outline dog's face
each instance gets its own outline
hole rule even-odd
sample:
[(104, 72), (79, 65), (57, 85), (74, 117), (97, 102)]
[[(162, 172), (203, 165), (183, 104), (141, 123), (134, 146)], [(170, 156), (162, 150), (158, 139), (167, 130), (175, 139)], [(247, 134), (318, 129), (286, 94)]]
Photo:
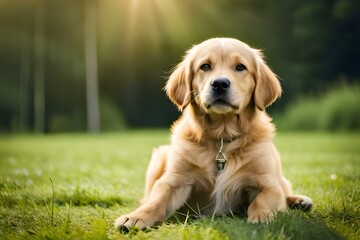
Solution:
[(260, 51), (251, 48), (244, 43), (234, 39), (222, 38), (216, 38), (205, 41), (189, 50), (183, 61), (179, 64), (170, 77), (166, 86), (166, 90), (169, 97), (181, 110), (192, 101), (197, 104), (202, 111), (209, 114), (240, 114), (253, 98), (256, 106), (261, 110), (272, 103), (281, 93), (281, 87), (274, 73), (270, 70), (262, 59)]
[(253, 77), (254, 67), (251, 49), (247, 48), (241, 43), (225, 40), (212, 41), (199, 45), (193, 58), (193, 69), (194, 75), (192, 83), (193, 94), (197, 97), (195, 99), (198, 105), (207, 113), (224, 114), (233, 112), (237, 113), (243, 109), (250, 101), (255, 87), (255, 80)]

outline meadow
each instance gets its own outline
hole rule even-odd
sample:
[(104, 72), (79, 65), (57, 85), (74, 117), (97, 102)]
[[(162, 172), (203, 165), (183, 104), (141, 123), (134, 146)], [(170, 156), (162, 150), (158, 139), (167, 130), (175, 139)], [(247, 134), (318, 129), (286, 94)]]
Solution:
[(169, 142), (169, 132), (165, 130), (136, 130), (96, 135), (76, 134), (28, 135), (0, 135), (0, 239), (328, 239), (360, 239), (360, 133), (279, 133), (274, 140), (282, 157), (284, 174), (292, 183), (295, 192), (310, 196), (314, 202), (314, 207), (310, 212), (290, 211), (278, 214), (274, 222), (267, 224), (248, 224), (245, 218), (238, 216), (222, 216), (210, 218), (198, 217), (184, 218), (174, 216), (157, 228), (144, 231), (133, 230), (126, 234), (119, 233), (113, 226), (114, 220), (120, 215), (130, 212), (136, 208), (143, 192), (145, 171), (153, 148)]

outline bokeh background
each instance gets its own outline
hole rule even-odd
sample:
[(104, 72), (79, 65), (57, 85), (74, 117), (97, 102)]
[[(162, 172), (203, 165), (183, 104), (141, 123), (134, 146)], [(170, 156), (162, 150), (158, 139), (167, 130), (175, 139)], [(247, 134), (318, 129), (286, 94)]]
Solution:
[(264, 51), (268, 63), (281, 79), (284, 90), (283, 96), (270, 110), (280, 130), (360, 131), (360, 0), (272, 0), (103, 0), (0, 0), (0, 132), (85, 132), (112, 131), (130, 128), (168, 127), (179, 114), (174, 106), (167, 99), (162, 89), (170, 70), (179, 62), (184, 52), (193, 45), (211, 37), (234, 37)]

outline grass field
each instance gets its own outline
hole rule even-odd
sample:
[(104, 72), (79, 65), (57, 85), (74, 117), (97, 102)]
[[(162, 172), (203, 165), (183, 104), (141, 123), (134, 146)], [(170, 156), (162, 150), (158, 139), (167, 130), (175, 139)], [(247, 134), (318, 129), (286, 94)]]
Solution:
[(0, 136), (0, 239), (180, 239), (360, 239), (360, 134), (319, 134), (279, 133), (275, 141), (283, 160), (284, 173), (292, 183), (295, 191), (310, 196), (314, 201), (315, 205), (312, 211), (308, 213), (292, 211), (278, 215), (272, 224), (247, 224), (246, 219), (235, 216), (208, 218), (181, 219), (173, 217), (157, 229), (146, 231), (133, 231), (123, 236), (114, 229), (113, 222), (120, 215), (135, 209), (143, 191), (145, 171), (153, 148), (158, 145), (168, 143), (169, 132), (160, 130), (132, 131), (114, 134), (92, 135), (59, 135), (37, 136), (30, 135), (18, 136)]

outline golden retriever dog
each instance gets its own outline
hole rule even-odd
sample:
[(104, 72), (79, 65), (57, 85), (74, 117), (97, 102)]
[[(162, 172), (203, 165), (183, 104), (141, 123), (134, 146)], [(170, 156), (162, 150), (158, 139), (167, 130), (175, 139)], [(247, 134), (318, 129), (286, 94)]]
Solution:
[(166, 92), (171, 101), (184, 113), (172, 126), (171, 145), (155, 148), (147, 171), (145, 191), (141, 206), (133, 212), (118, 218), (115, 223), (115, 227), (122, 231), (127, 231), (133, 227), (145, 229), (165, 220), (177, 210), (184, 209), (203, 215), (242, 213), (247, 214), (247, 221), (251, 223), (270, 222), (278, 211), (285, 211), (287, 207), (308, 210), (312, 205), (311, 199), (305, 196), (292, 194), (291, 185), (283, 175), (280, 157), (273, 143), (275, 128), (264, 109), (270, 105), (281, 95), (281, 86), (276, 76), (265, 63), (261, 52), (236, 39), (226, 38), (213, 38), (191, 48), (186, 54), (181, 63), (176, 66), (165, 87)]

